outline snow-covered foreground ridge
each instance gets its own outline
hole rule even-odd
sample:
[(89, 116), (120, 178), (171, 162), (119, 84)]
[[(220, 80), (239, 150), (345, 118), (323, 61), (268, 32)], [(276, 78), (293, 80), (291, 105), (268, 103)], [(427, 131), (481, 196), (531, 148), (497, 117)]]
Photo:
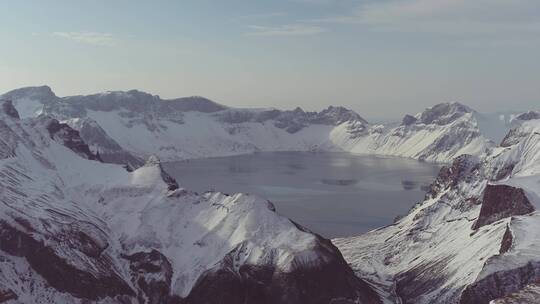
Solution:
[(74, 129), (47, 116), (21, 119), (10, 101), (0, 104), (0, 302), (19, 303), (315, 303), (379, 303), (379, 298), (369, 285), (356, 277), (339, 252), (329, 241), (311, 233), (275, 212), (271, 203), (252, 195), (212, 193), (199, 194), (183, 189), (163, 171), (158, 157), (150, 157), (146, 164), (131, 173), (119, 165), (102, 163)]
[(35, 117), (41, 114), (46, 114), (66, 122), (72, 127), (80, 131), (81, 136), (94, 152), (98, 152), (104, 161), (139, 166), (149, 155), (156, 154), (163, 160), (173, 160), (219, 156), (248, 153), (260, 151), (349, 151), (354, 153), (399, 156), (438, 162), (449, 162), (455, 157), (462, 154), (481, 155), (495, 144), (483, 133), (502, 133), (492, 131), (501, 129), (501, 122), (486, 117), (458, 103), (446, 103), (437, 105), (413, 116), (407, 115), (400, 124), (386, 126), (370, 124), (354, 111), (339, 107), (330, 107), (320, 112), (306, 112), (299, 108), (291, 111), (284, 111), (273, 109), (241, 109), (226, 107), (201, 97), (193, 97), (164, 100), (156, 96), (135, 90), (124, 92), (109, 92), (83, 96), (57, 97), (48, 86), (18, 89), (4, 94), (0, 98), (12, 100), (22, 117)]
[(514, 121), (514, 126), (499, 146), (495, 148), (484, 158), (468, 155), (457, 157), (452, 165), (443, 168), (428, 192), (424, 201), (416, 205), (410, 213), (394, 224), (357, 237), (333, 240), (357, 274), (380, 286), (386, 292), (389, 303), (476, 303), (538, 303), (540, 296), (540, 186), (540, 112), (530, 112), (519, 116)]

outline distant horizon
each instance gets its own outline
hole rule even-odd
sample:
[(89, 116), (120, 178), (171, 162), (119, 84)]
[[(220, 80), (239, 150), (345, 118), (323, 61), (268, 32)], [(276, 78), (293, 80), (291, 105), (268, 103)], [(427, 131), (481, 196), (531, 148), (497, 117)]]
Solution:
[(79, 93), (66, 95), (57, 93), (54, 87), (46, 84), (42, 84), (40, 85), (32, 85), (14, 88), (6, 91), (0, 92), (0, 96), (9, 92), (20, 89), (47, 87), (52, 91), (54, 95), (60, 98), (76, 96), (85, 96), (104, 93), (106, 93), (137, 91), (158, 97), (162, 100), (172, 100), (182, 98), (187, 98), (198, 97), (206, 99), (226, 107), (242, 109), (268, 109), (289, 110), (293, 110), (298, 107), (305, 111), (312, 111), (319, 112), (331, 106), (340, 106), (354, 111), (369, 122), (372, 123), (392, 123), (399, 122), (406, 114), (414, 115), (438, 104), (445, 103), (452, 103), (456, 102), (467, 106), (481, 114), (505, 114), (503, 115), (521, 113), (533, 110), (540, 110), (539, 107), (527, 109), (495, 109), (492, 111), (484, 111), (476, 108), (466, 103), (459, 101), (452, 101), (436, 102), (423, 108), (408, 112), (404, 112), (399, 116), (389, 117), (369, 116), (365, 114), (360, 110), (339, 103), (323, 105), (318, 108), (307, 108), (302, 106), (292, 105), (288, 107), (284, 106), (266, 106), (262, 105), (252, 106), (244, 106), (242, 107), (228, 104), (228, 103), (213, 99), (203, 95), (186, 95), (167, 97), (147, 91), (136, 88), (134, 88), (123, 90), (109, 90), (99, 91), (83, 94)]

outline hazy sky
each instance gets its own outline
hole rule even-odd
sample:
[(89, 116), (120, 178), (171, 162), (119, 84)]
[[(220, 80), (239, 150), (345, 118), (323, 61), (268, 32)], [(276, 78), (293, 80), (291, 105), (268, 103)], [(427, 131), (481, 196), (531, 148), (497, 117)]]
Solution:
[(416, 112), (427, 106), (444, 101), (460, 101), (482, 111), (540, 108), (540, 0), (198, 0), (186, 1), (54, 0), (18, 1), (0, 0), (0, 92), (23, 86), (48, 84), (59, 96), (93, 93), (98, 91), (140, 89), (166, 98), (193, 95), (201, 95), (231, 106), (292, 108), (298, 105), (310, 110), (316, 110), (331, 104), (349, 106), (365, 117), (394, 117)]

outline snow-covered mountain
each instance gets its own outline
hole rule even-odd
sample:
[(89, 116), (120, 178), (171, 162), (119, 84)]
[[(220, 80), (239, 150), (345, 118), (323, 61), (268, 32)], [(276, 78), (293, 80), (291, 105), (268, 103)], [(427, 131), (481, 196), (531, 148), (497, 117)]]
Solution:
[(481, 155), (495, 144), (481, 132), (481, 128), (492, 131), (501, 129), (497, 120), (490, 119), (459, 103), (446, 103), (437, 105), (413, 116), (407, 114), (400, 125), (371, 125), (354, 111), (339, 107), (330, 107), (320, 112), (306, 112), (299, 108), (288, 111), (272, 109), (244, 109), (230, 108), (201, 97), (192, 97), (167, 100), (140, 91), (110, 92), (84, 96), (57, 97), (48, 86), (17, 89), (1, 96), (12, 101), (22, 117), (34, 117), (41, 114), (48, 114), (80, 131), (81, 136), (104, 161), (139, 166), (149, 155), (156, 154), (163, 160), (174, 160), (250, 153), (259, 151), (347, 151), (358, 153), (408, 157), (427, 161), (446, 162), (463, 153)]
[(366, 278), (386, 292), (386, 297), (390, 303), (490, 303), (535, 303), (540, 297), (538, 285), (540, 281), (540, 180), (540, 116), (536, 111), (517, 116), (512, 122), (514, 126), (499, 146), (490, 151), (484, 158), (468, 155), (460, 156), (450, 165), (442, 169), (427, 194), (424, 201), (418, 204), (404, 217), (392, 225), (356, 237), (333, 240), (358, 275)]
[[(35, 87), (6, 92), (0, 111), (0, 270), (0, 302), (12, 299), (22, 303), (81, 302), (89, 300), (104, 303), (344, 303), (492, 303), (523, 303), (539, 297), (540, 263), (540, 113), (531, 110), (508, 121), (484, 115), (458, 103), (439, 104), (413, 116), (407, 114), (398, 125), (371, 125), (356, 113), (339, 106), (316, 112), (229, 108), (200, 97), (166, 100), (138, 91), (110, 92), (86, 96), (58, 97), (47, 87)], [(335, 245), (276, 214), (271, 203), (248, 194), (196, 193), (184, 189), (161, 169), (160, 158), (168, 160), (282, 150), (324, 150), (409, 157), (429, 161), (452, 162), (439, 173), (422, 202), (394, 224), (357, 237), (334, 240)], [(513, 129), (502, 135), (508, 123)]]
[(255, 196), (245, 194), (195, 193), (179, 187), (178, 183), (164, 172), (157, 157), (150, 157), (143, 166), (131, 172), (119, 165), (102, 163), (81, 138), (78, 131), (50, 117), (19, 114), (11, 101), (4, 101), (0, 109), (0, 302), (19, 303), (317, 303), (379, 303), (379, 298), (370, 286), (355, 276), (337, 249), (331, 242), (311, 233), (300, 226), (276, 213), (271, 203)]

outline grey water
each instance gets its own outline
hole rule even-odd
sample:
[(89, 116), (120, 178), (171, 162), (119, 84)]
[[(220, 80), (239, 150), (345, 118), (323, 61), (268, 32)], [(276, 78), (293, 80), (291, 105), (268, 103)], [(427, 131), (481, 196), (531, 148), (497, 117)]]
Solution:
[(422, 201), (427, 188), (439, 171), (440, 166), (410, 159), (355, 155), (346, 153), (278, 152), (267, 152), (245, 155), (202, 159), (165, 163), (163, 168), (176, 179), (182, 187), (200, 192), (212, 190), (228, 193), (244, 192), (259, 195), (269, 200), (276, 206), (277, 212), (290, 218), (314, 232), (328, 238), (357, 235), (392, 223), (397, 216), (404, 215), (416, 203)]

